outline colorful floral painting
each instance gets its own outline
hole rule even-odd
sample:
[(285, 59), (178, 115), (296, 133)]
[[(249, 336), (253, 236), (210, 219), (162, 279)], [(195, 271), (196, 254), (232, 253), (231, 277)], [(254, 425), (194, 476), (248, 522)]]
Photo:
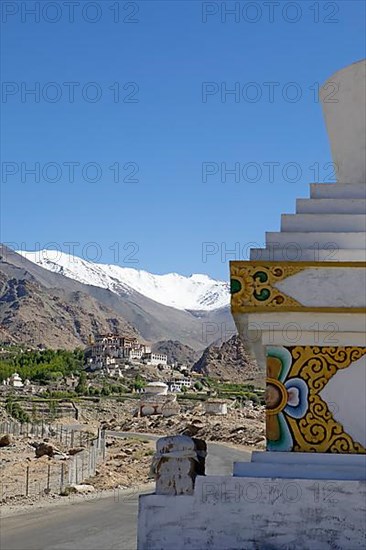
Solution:
[(295, 419), (300, 419), (304, 417), (308, 409), (308, 387), (304, 380), (300, 378), (288, 378), (292, 363), (292, 357), (290, 352), (285, 347), (267, 347), (267, 370), (266, 411), (267, 449), (271, 451), (292, 451), (294, 443), (287, 420), (288, 416)]
[(329, 405), (320, 394), (329, 381), (336, 373), (349, 367), (366, 354), (366, 348), (349, 346), (339, 347), (297, 346), (286, 347), (269, 345), (266, 349), (267, 359), (266, 418), (267, 440), (267, 451), (281, 451), (347, 453), (366, 453), (366, 449), (347, 432), (342, 424), (335, 418)]

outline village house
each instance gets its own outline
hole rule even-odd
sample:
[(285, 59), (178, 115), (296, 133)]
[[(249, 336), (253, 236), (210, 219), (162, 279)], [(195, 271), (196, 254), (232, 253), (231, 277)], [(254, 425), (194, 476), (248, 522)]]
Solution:
[(170, 393), (171, 392), (181, 392), (183, 388), (187, 388), (187, 389), (191, 388), (194, 382), (191, 378), (185, 377), (180, 377), (178, 376), (168, 381), (168, 385)]
[(145, 353), (143, 357), (145, 363), (149, 365), (153, 365), (155, 366), (160, 365), (167, 366), (168, 362), (167, 360), (167, 356), (165, 354), (148, 352), (150, 353)]

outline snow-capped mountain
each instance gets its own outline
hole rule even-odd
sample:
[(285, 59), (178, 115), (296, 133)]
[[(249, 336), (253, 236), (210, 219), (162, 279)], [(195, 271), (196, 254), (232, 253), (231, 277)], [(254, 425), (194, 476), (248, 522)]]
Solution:
[(94, 263), (73, 255), (50, 250), (43, 250), (39, 251), (19, 251), (17, 252), (32, 262), (50, 271), (61, 274), (82, 283), (108, 289), (118, 295), (129, 295), (133, 290), (161, 304), (181, 310), (191, 310), (210, 311), (229, 305), (229, 286), (227, 282), (215, 280), (206, 275), (200, 274), (194, 274), (188, 277), (173, 273), (162, 275), (155, 275), (145, 271), (108, 264), (102, 264)]

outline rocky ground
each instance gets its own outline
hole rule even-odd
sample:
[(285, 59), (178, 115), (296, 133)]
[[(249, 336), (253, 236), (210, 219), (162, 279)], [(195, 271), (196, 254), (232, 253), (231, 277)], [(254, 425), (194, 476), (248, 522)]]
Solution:
[(247, 408), (239, 410), (236, 409), (229, 411), (226, 416), (206, 415), (199, 405), (191, 411), (173, 417), (165, 418), (161, 416), (151, 417), (133, 418), (121, 423), (120, 427), (122, 431), (126, 431), (162, 434), (166, 435), (183, 434), (209, 441), (227, 442), (239, 445), (250, 446), (257, 448), (264, 448), (265, 435), (264, 430), (264, 410), (255, 408)]
[(138, 400), (132, 399), (121, 403), (112, 400), (107, 406), (105, 401), (95, 404), (83, 404), (79, 411), (81, 419), (91, 425), (99, 423), (108, 430), (127, 432), (148, 433), (163, 435), (185, 434), (210, 441), (218, 441), (264, 449), (265, 435), (265, 408), (261, 406), (247, 405), (240, 408), (234, 408), (233, 404), (229, 406), (227, 415), (205, 415), (203, 404), (192, 401), (182, 405), (180, 414), (166, 418), (162, 416), (149, 416), (141, 417), (137, 416), (138, 406)]
[(67, 472), (69, 458), (85, 449), (88, 440), (94, 438), (95, 434), (87, 429), (80, 432), (75, 432), (74, 446), (70, 446), (71, 438), (71, 433), (61, 442), (59, 435), (46, 434), (48, 436), (20, 435), (16, 436), (7, 434), (0, 436), (0, 475), (1, 479), (0, 490), (0, 502), (3, 503), (11, 500), (15, 502), (21, 501), (25, 498), (30, 501), (38, 499), (42, 496), (60, 492), (62, 465)]
[(252, 446), (256, 448), (264, 448), (265, 436), (265, 408), (261, 406), (254, 406), (249, 404), (241, 408), (228, 408), (228, 415), (206, 415), (204, 411), (204, 404), (191, 401), (181, 405), (181, 413), (172, 417), (155, 416), (137, 417), (138, 400), (131, 400), (120, 403), (110, 400), (94, 404), (84, 404), (79, 411), (81, 419), (92, 425), (96, 422), (100, 422), (108, 430), (128, 432), (149, 433), (164, 435), (185, 434), (211, 441), (226, 442), (239, 445)]
[(96, 475), (85, 482), (93, 485), (96, 490), (135, 487), (148, 482), (150, 467), (155, 448), (155, 443), (144, 439), (130, 438), (122, 439), (109, 437), (107, 441), (107, 458), (105, 462), (101, 463), (97, 470)]
[[(148, 433), (160, 435), (184, 434), (209, 441), (217, 441), (257, 449), (263, 449), (265, 440), (264, 421), (264, 407), (250, 406), (229, 409), (228, 414), (223, 416), (206, 415), (202, 403), (186, 403), (179, 415), (166, 418), (162, 416), (138, 417), (136, 413), (138, 401), (133, 399), (122, 402), (110, 399), (82, 404), (79, 409), (79, 428), (92, 435), (99, 425), (107, 429), (107, 441), (106, 460), (97, 466), (96, 475), (82, 482), (82, 486), (74, 488), (71, 492), (92, 492), (139, 487), (149, 481), (149, 471), (156, 444), (142, 437), (133, 437), (134, 433)], [(11, 436), (0, 450), (0, 471), (2, 482), (0, 497), (0, 502), (9, 506), (17, 506), (27, 504), (38, 504), (40, 498), (48, 500), (60, 499), (70, 496), (70, 489), (60, 497), (59, 483), (62, 460), (66, 463), (70, 455), (81, 450), (80, 439), (76, 438), (74, 449), (70, 449), (70, 439), (62, 442), (51, 434), (46, 438), (30, 436)], [(51, 457), (47, 453), (37, 457), (37, 449), (42, 448), (42, 443), (56, 450)], [(131, 436), (124, 438), (115, 436), (108, 431), (130, 432)], [(29, 476), (29, 495), (25, 496), (26, 475)], [(58, 419), (58, 423), (70, 424), (70, 420)]]

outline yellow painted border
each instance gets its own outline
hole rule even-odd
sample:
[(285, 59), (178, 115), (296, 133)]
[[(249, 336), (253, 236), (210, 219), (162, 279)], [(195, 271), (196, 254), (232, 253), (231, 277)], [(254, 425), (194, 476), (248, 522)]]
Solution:
[(233, 260), (229, 262), (230, 264), (230, 272), (231, 270), (231, 266), (247, 266), (258, 266), (262, 265), (275, 266), (287, 266), (310, 267), (318, 267), (322, 268), (327, 267), (351, 267), (366, 268), (366, 262), (362, 261), (358, 262), (350, 262), (324, 261), (320, 262), (314, 261), (284, 261), (262, 260), (264, 261), (256, 260)]
[[(274, 288), (271, 284), (271, 273), (277, 267), (283, 269), (283, 274), (278, 280), (282, 280), (310, 268), (320, 269), (329, 268), (366, 268), (366, 262), (321, 262), (309, 261), (305, 262), (287, 261), (262, 261), (258, 260), (252, 261), (230, 261), (230, 278), (243, 282), (244, 277), (253, 284), (250, 270), (257, 267), (261, 267), (268, 270), (268, 274), (270, 275), (268, 283), (264, 286), (275, 290), (274, 297), (267, 303), (262, 305), (258, 300), (254, 300), (252, 295), (243, 296), (243, 290), (231, 295), (231, 311), (233, 314), (237, 313), (272, 312), (276, 311), (287, 312), (305, 312), (328, 313), (357, 313), (366, 314), (366, 307), (357, 308), (321, 307), (313, 307), (303, 306), (292, 298)], [(237, 272), (243, 269), (243, 275)]]
[(305, 312), (328, 313), (341, 313), (366, 314), (366, 308), (342, 308), (320, 307), (305, 307), (298, 306), (278, 307), (254, 306), (241, 306), (231, 305), (231, 311), (233, 314), (242, 313), (260, 313), (267, 312), (265, 313), (280, 312)]

